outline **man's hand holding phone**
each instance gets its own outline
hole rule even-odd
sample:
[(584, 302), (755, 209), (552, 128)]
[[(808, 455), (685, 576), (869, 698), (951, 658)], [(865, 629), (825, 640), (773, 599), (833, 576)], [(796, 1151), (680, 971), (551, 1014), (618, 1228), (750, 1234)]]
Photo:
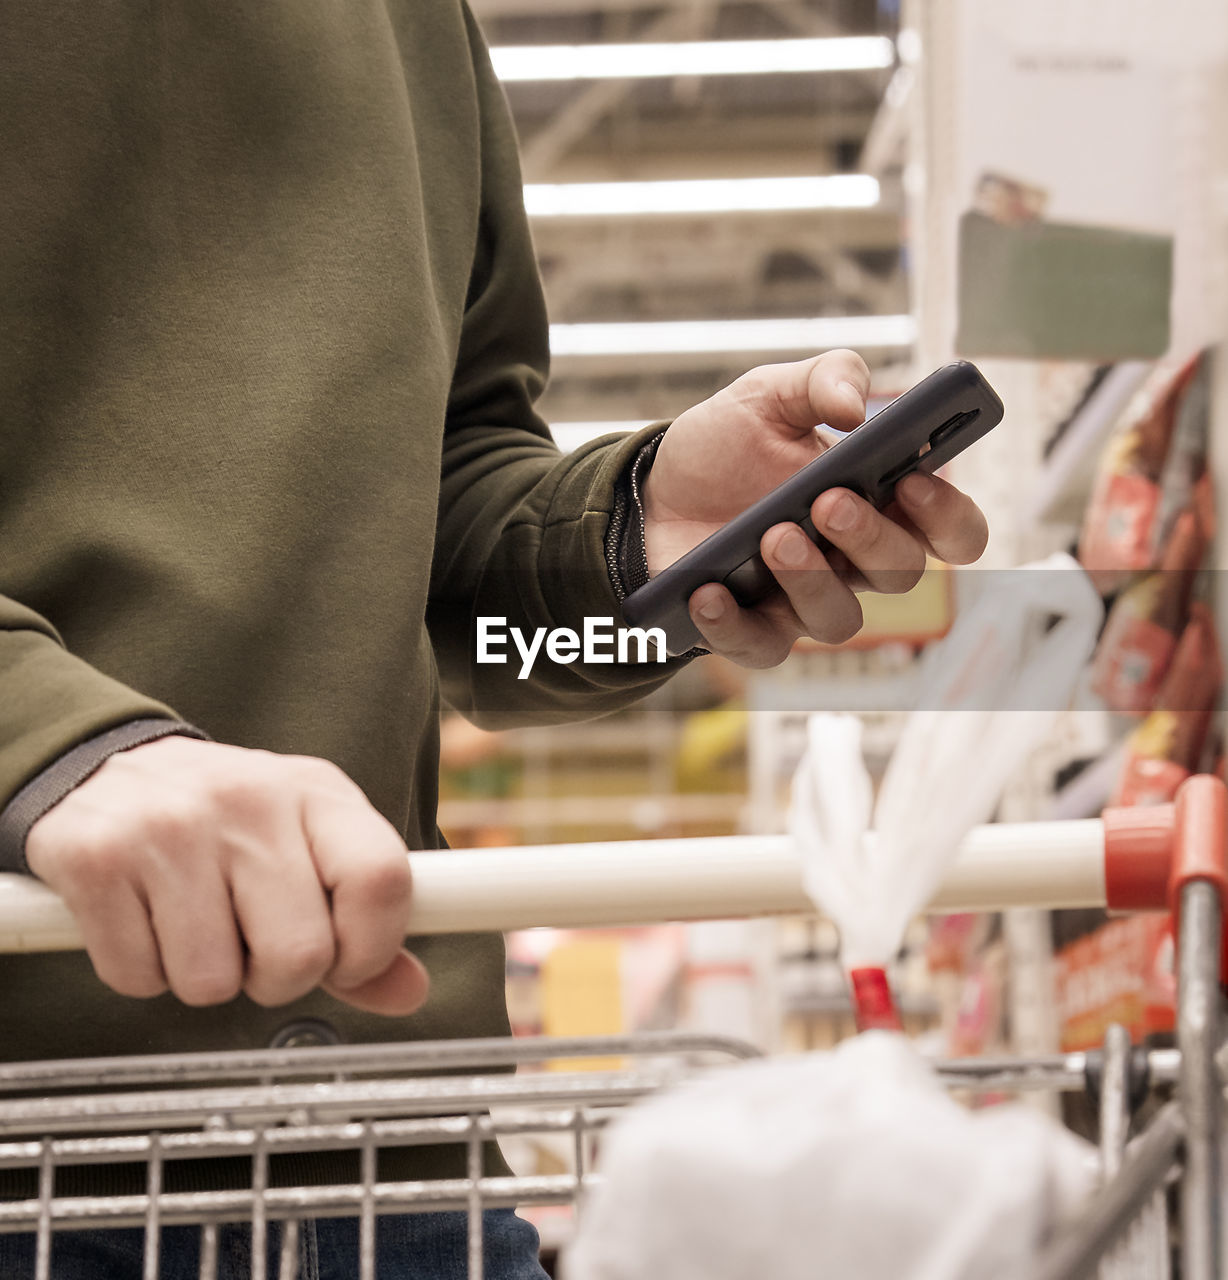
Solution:
[[(782, 589), (752, 608), (741, 608), (731, 592), (717, 581), (702, 585), (689, 598), (689, 615), (707, 647), (748, 668), (780, 664), (800, 636), (837, 644), (858, 632), (863, 615), (855, 593), (864, 590), (894, 593), (910, 590), (921, 577), (927, 553), (954, 565), (973, 562), (983, 552), (989, 535), (985, 517), (969, 497), (941, 478), (918, 473), (905, 476), (896, 487), (894, 501), (881, 512), (859, 495), (841, 487), (821, 493), (810, 506), (810, 521), (834, 551), (826, 554), (792, 521), (768, 527), (760, 542), (760, 554)], [(806, 361), (758, 367), (676, 419), (662, 438), (644, 487), (645, 541), (650, 575), (659, 573), (825, 451), (816, 423), (847, 432), (863, 422), (871, 378), (864, 361), (852, 351), (832, 351)]]

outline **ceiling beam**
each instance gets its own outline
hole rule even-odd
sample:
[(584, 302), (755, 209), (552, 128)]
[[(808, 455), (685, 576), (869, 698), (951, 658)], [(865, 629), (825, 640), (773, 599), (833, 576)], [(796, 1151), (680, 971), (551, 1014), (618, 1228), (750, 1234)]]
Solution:
[(690, 0), (471, 0), (472, 8), (479, 19), (501, 19), (521, 17), (571, 16), (577, 14), (682, 9)]
[[(607, 379), (614, 376), (641, 377), (647, 374), (664, 374), (677, 371), (708, 373), (727, 380), (755, 366), (804, 358), (805, 353), (794, 350), (773, 351), (752, 349), (745, 352), (702, 353), (664, 352), (593, 356), (563, 356), (552, 359), (553, 378)], [(858, 350), (872, 364), (897, 359), (908, 347), (875, 348), (859, 343)], [(643, 416), (655, 417), (659, 414), (651, 412)]]
[(565, 254), (597, 257), (625, 246), (643, 260), (645, 255), (671, 258), (715, 250), (735, 258), (751, 255), (766, 248), (794, 247), (804, 251), (836, 248), (877, 249), (899, 246), (901, 238), (899, 217), (892, 209), (880, 207), (874, 209), (782, 211), (769, 213), (685, 214), (620, 218), (571, 218), (539, 219), (533, 221), (533, 235), (541, 258)]
[[(521, 162), (526, 181), (543, 181), (562, 157), (605, 116), (621, 103), (638, 81), (629, 78), (596, 81), (586, 84), (521, 146)], [(648, 24), (638, 36), (644, 42), (691, 37), (705, 21), (713, 0), (684, 0)]]

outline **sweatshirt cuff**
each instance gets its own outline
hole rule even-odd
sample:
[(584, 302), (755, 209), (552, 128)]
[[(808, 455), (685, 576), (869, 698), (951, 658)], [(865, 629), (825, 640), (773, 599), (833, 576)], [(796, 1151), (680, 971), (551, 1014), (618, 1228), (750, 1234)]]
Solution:
[[(605, 539), (605, 556), (613, 587), (620, 603), (629, 595), (647, 582), (650, 577), (644, 535), (643, 484), (667, 428), (663, 428), (642, 446), (616, 483), (613, 509)], [(686, 659), (706, 655), (711, 651), (701, 646), (696, 646), (675, 657)]]
[(644, 516), (642, 500), (642, 486), (665, 432), (664, 428), (645, 443), (616, 482), (613, 508), (605, 540), (605, 556), (611, 580), (619, 602), (648, 581), (649, 574), (644, 536)]
[(31, 873), (25, 859), (25, 839), (33, 824), (69, 793), (95, 773), (112, 755), (167, 736), (180, 735), (207, 741), (207, 735), (187, 723), (163, 718), (145, 718), (127, 722), (79, 743), (42, 770), (23, 786), (0, 812), (0, 871)]

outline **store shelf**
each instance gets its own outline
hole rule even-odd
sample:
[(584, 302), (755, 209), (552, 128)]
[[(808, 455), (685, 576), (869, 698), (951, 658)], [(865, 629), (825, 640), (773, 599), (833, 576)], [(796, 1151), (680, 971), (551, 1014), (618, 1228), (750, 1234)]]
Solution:
[(813, 711), (847, 712), (869, 715), (904, 711), (916, 705), (920, 694), (917, 668), (913, 666), (902, 673), (877, 676), (835, 673), (829, 678), (796, 679), (785, 677), (775, 679), (757, 678), (752, 687), (749, 703), (751, 712), (776, 711), (800, 716)]
[(1098, 816), (1105, 806), (1122, 772), (1126, 743), (1121, 742), (1110, 749), (1101, 757), (1081, 771), (1074, 779), (1056, 793), (1045, 816), (1048, 821), (1071, 820)]
[(527, 798), (444, 800), (439, 804), (439, 823), (442, 828), (519, 827), (544, 824), (551, 828), (624, 825), (642, 831), (653, 831), (666, 826), (711, 824), (736, 825), (747, 803), (742, 794), (696, 793), (690, 794), (583, 796), (547, 796)]
[(1030, 496), (1023, 504), (1022, 518), (1025, 523), (1081, 524), (1101, 450), (1132, 397), (1153, 367), (1146, 361), (1128, 361), (1115, 365), (1088, 398), (1057, 443), (1040, 473)]
[(503, 747), (511, 754), (535, 752), (557, 755), (611, 756), (616, 755), (644, 756), (654, 751), (670, 751), (676, 748), (680, 734), (678, 715), (640, 715), (630, 718), (506, 730), (502, 736)]
[[(782, 998), (783, 1011), (787, 1014), (816, 1016), (853, 1017), (852, 1004), (847, 994), (801, 991)], [(936, 1018), (941, 1011), (937, 998), (921, 995), (905, 995), (896, 996), (895, 1003), (901, 1016), (909, 1018)]]

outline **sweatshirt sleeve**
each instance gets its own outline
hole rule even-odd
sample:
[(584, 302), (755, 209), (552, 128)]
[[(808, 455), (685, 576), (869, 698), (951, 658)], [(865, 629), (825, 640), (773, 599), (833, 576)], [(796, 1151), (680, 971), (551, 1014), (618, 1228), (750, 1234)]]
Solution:
[[(168, 722), (176, 733), (181, 723), (171, 709), (124, 686), (68, 652), (53, 626), (39, 614), (11, 599), (0, 595), (0, 827), (14, 833), (18, 825), (10, 804), (37, 777), (79, 745), (102, 737), (119, 726), (138, 721)], [(15, 836), (0, 841), (7, 851), (3, 870), (20, 869), (20, 843)], [(112, 751), (136, 744), (121, 734), (97, 761), (95, 767)]]
[(534, 407), (548, 374), (548, 323), (524, 206), (515, 137), (506, 103), (470, 17), (482, 120), (483, 191), (479, 234), (444, 436), (440, 504), (428, 616), (446, 699), (459, 710), (483, 724), (546, 723), (595, 715), (617, 708), (652, 690), (678, 668), (678, 662), (555, 663), (540, 655), (528, 680), (517, 679), (519, 659), (503, 665), (476, 663), (476, 618), (499, 617), (524, 630), (567, 628), (582, 633), (585, 618), (609, 619), (620, 627), (617, 557), (605, 553), (617, 487), (647, 443), (662, 431), (662, 423), (623, 437), (607, 437), (563, 457)]

